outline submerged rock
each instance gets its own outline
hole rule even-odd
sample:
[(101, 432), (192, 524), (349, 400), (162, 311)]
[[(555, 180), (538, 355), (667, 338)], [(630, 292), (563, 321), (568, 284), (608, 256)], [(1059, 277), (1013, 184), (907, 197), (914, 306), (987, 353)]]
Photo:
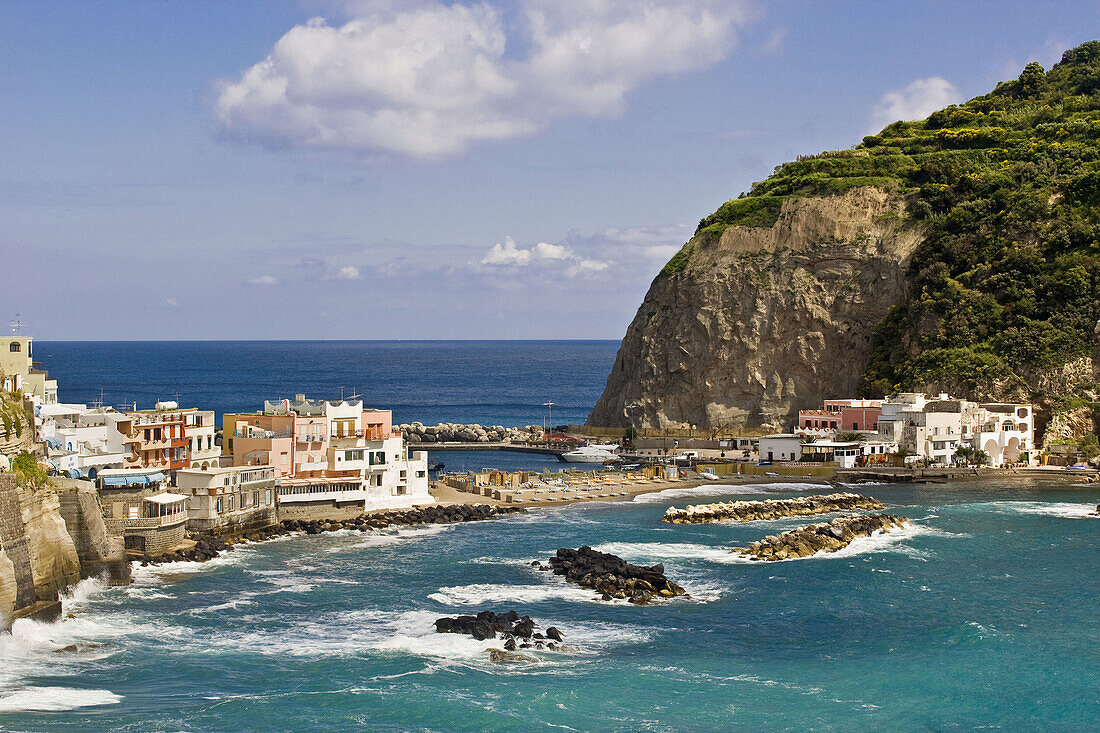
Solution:
[(635, 604), (644, 605), (658, 597), (667, 598), (687, 595), (685, 590), (665, 577), (663, 563), (647, 567), (630, 564), (618, 556), (593, 550), (586, 545), (578, 549), (561, 548), (549, 561), (549, 569), (555, 574), (564, 576), (566, 580), (599, 592), (603, 600), (626, 599)]
[(488, 649), (489, 661), (496, 663), (536, 663), (538, 660), (533, 657), (516, 652), (496, 649)]
[(704, 505), (690, 505), (683, 509), (669, 507), (662, 520), (669, 523), (700, 523), (730, 520), (743, 521), (765, 520), (793, 516), (819, 514), (860, 509), (883, 509), (882, 503), (876, 499), (853, 493), (836, 493), (828, 495), (764, 500), (722, 502)]
[(835, 552), (845, 547), (857, 537), (867, 537), (879, 531), (886, 532), (907, 526), (909, 520), (901, 516), (883, 514), (879, 515), (855, 515), (840, 517), (830, 522), (810, 525), (777, 535), (771, 535), (744, 548), (735, 548), (731, 551), (749, 556), (751, 560), (773, 561), (806, 557), (822, 552)]

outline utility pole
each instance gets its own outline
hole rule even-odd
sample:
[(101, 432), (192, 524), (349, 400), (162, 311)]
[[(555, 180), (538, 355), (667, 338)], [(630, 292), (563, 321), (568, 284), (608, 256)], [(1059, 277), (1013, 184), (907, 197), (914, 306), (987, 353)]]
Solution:
[(555, 403), (550, 401), (543, 403), (548, 409), (548, 420), (549, 424), (545, 430), (544, 428), (544, 436), (548, 432), (553, 430), (552, 413), (552, 407)]

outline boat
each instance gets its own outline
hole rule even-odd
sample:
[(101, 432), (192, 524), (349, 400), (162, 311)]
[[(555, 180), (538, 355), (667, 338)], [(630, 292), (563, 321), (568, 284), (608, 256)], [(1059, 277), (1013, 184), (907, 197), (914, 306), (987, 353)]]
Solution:
[(619, 446), (615, 444), (590, 444), (559, 455), (562, 461), (573, 463), (605, 463), (618, 459), (616, 452)]
[(441, 472), (444, 470), (445, 466), (444, 462), (433, 461), (428, 464), (428, 472)]

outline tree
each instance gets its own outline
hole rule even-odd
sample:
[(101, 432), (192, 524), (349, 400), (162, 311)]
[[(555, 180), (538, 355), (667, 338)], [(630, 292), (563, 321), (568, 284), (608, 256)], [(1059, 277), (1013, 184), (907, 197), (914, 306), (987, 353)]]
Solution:
[(1084, 456), (1086, 460), (1092, 460), (1100, 455), (1100, 440), (1096, 434), (1092, 433), (1086, 435), (1079, 441), (1078, 446), (1080, 451)]

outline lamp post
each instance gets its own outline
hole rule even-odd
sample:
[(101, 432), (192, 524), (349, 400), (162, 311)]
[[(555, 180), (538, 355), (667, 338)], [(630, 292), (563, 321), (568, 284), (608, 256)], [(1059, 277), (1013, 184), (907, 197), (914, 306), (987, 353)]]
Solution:
[(553, 428), (552, 421), (552, 407), (554, 403), (551, 401), (542, 404), (548, 408), (548, 426), (544, 430), (544, 440), (546, 440), (546, 435), (549, 429), (551, 432)]

